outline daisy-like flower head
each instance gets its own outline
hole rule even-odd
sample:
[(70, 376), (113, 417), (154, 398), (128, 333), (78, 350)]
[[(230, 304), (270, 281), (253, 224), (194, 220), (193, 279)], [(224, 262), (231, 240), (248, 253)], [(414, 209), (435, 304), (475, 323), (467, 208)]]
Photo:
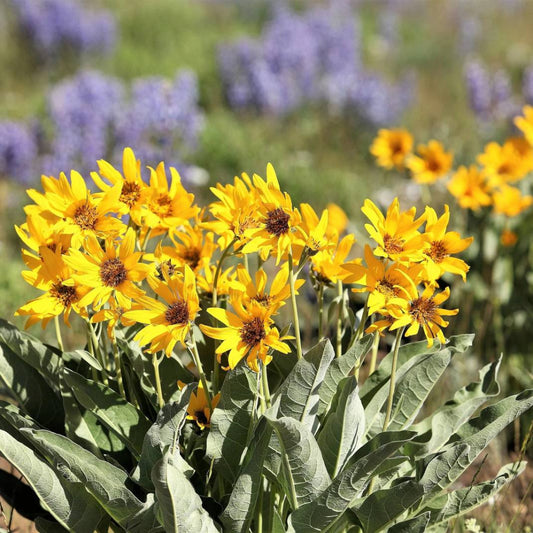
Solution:
[(199, 310), (199, 303), (194, 274), (189, 267), (185, 266), (181, 275), (170, 277), (164, 275), (164, 279), (148, 278), (150, 284), (155, 293), (159, 296), (159, 300), (146, 296), (139, 297), (132, 309), (123, 314), (124, 318), (147, 324), (134, 338), (143, 346), (150, 343), (150, 347), (146, 350), (152, 354), (163, 350), (169, 358), (178, 340), (185, 347), (185, 337), (189, 332), (195, 317)]
[(129, 320), (123, 316), (125, 312), (131, 309), (131, 302), (128, 302), (127, 307), (122, 307), (117, 303), (115, 298), (111, 298), (108, 302), (109, 307), (101, 309), (91, 317), (91, 322), (98, 323), (103, 322), (107, 322), (107, 331), (109, 338), (114, 339), (115, 337), (115, 329), (118, 324), (122, 324), (124, 326), (133, 326), (136, 322), (130, 319)]
[(523, 116), (519, 116), (514, 119), (514, 123), (523, 133), (525, 137), (529, 144), (533, 146), (533, 106), (525, 106), (523, 109)]
[[(187, 408), (187, 414), (186, 419), (188, 420), (195, 421), (199, 428), (203, 430), (210, 427), (210, 422), (212, 414), (206, 394), (201, 381), (197, 385), (196, 391), (192, 392), (190, 397), (189, 404)], [(211, 399), (211, 406), (214, 411), (220, 399), (220, 392)], [(178, 384), (180, 387), (184, 385), (180, 381)]]
[(326, 234), (329, 238), (333, 238), (335, 235), (338, 237), (342, 235), (346, 230), (348, 226), (349, 219), (344, 210), (338, 205), (333, 203), (329, 203), (326, 208), (328, 212), (328, 225), (326, 230)]
[(98, 160), (99, 174), (92, 171), (91, 176), (96, 185), (104, 192), (115, 186), (120, 186), (120, 192), (119, 201), (121, 214), (129, 214), (135, 224), (140, 226), (142, 222), (143, 207), (149, 192), (147, 184), (142, 180), (141, 173), (141, 164), (139, 160), (136, 160), (135, 155), (132, 149), (128, 147), (123, 150), (123, 173), (122, 173), (105, 160)]
[(40, 320), (44, 329), (50, 320), (56, 316), (63, 314), (65, 323), (69, 326), (69, 315), (72, 309), (77, 313), (83, 316), (87, 316), (85, 309), (80, 305), (80, 301), (87, 290), (77, 285), (72, 279), (70, 269), (64, 261), (60, 250), (53, 251), (43, 246), (40, 252), (42, 257), (44, 274), (40, 277), (33, 271), (23, 272), (23, 276), (26, 281), (45, 293), (16, 310), (15, 316), (29, 316), (25, 328), (29, 327)]
[(508, 141), (503, 146), (493, 141), (485, 146), (485, 151), (477, 157), (479, 163), (485, 170), (491, 186), (498, 186), (503, 184), (517, 181), (523, 178), (531, 168), (532, 159), (530, 155), (525, 155), (516, 141)]
[(276, 258), (276, 264), (291, 251), (293, 243), (301, 241), (304, 236), (301, 227), (302, 220), (299, 211), (293, 207), (290, 196), (280, 190), (276, 174), (272, 165), (268, 163), (267, 170), (267, 178), (266, 182), (259, 175), (254, 175), (254, 185), (258, 189), (261, 201), (257, 208), (259, 216), (259, 224), (257, 228), (247, 230), (245, 234), (249, 240), (242, 250), (243, 253), (259, 252), (264, 261), (271, 252)]
[(507, 185), (503, 185), (493, 192), (493, 196), (494, 212), (497, 214), (502, 214), (508, 217), (517, 216), (533, 204), (533, 196), (529, 195), (523, 195), (520, 189)]
[(374, 256), (370, 246), (365, 245), (365, 257), (366, 267), (357, 261), (347, 264), (343, 267), (350, 274), (343, 280), (348, 283), (356, 283), (364, 287), (351, 289), (355, 292), (368, 292), (368, 304), (369, 314), (379, 313), (385, 314), (391, 306), (401, 304), (404, 297), (405, 291), (409, 289), (411, 284), (418, 282), (422, 268), (418, 263), (407, 267), (397, 263), (392, 263), (387, 266), (384, 261)]
[(459, 309), (449, 310), (438, 307), (449, 298), (450, 291), (448, 286), (443, 292), (435, 294), (435, 286), (428, 285), (420, 296), (414, 282), (406, 292), (406, 298), (402, 306), (396, 306), (390, 310), (390, 315), (395, 319), (389, 330), (395, 330), (401, 327), (408, 326), (406, 336), (417, 335), (421, 326), (428, 341), (428, 347), (432, 346), (435, 338), (438, 338), (441, 343), (445, 343), (445, 338), (441, 328), (445, 327), (449, 324), (441, 317), (456, 315)]
[[(285, 300), (290, 296), (290, 287), (288, 283), (288, 269), (286, 265), (282, 266), (272, 281), (269, 291), (267, 288), (267, 275), (265, 271), (261, 269), (257, 270), (254, 281), (247, 270), (241, 264), (236, 269), (237, 279), (231, 283), (231, 290), (239, 293), (239, 297), (245, 307), (255, 304), (258, 304), (270, 310), (270, 314), (275, 314), (279, 308), (285, 304)], [(299, 279), (295, 281), (295, 290), (297, 291), (305, 282), (305, 280)], [(236, 297), (232, 296), (232, 300)]]
[(342, 267), (355, 241), (354, 234), (348, 234), (339, 241), (333, 249), (327, 249), (320, 251), (311, 258), (311, 273), (318, 283), (330, 286), (341, 280), (346, 276), (346, 272)]
[(149, 195), (147, 199), (147, 209), (143, 218), (143, 231), (150, 229), (152, 236), (161, 234), (185, 224), (199, 213), (199, 208), (194, 203), (194, 195), (187, 192), (181, 183), (181, 177), (175, 168), (170, 167), (171, 181), (169, 186), (164, 163), (160, 163), (155, 170), (149, 166), (151, 174), (150, 179)]
[(233, 369), (245, 356), (248, 366), (255, 371), (259, 371), (259, 361), (266, 365), (272, 360), (271, 350), (275, 350), (281, 353), (290, 353), (290, 348), (284, 341), (293, 338), (286, 336), (281, 338), (278, 329), (273, 326), (270, 318), (271, 309), (259, 304), (251, 304), (245, 307), (239, 298), (233, 298), (231, 302), (235, 313), (219, 308), (209, 308), (208, 312), (218, 320), (226, 327), (218, 328), (200, 324), (200, 328), (205, 335), (222, 341), (215, 351), (220, 356), (227, 351), (229, 368)]
[(299, 261), (303, 252), (307, 256), (311, 257), (323, 250), (328, 249), (330, 250), (334, 248), (337, 239), (332, 237), (328, 237), (329, 212), (326, 208), (323, 212), (320, 218), (309, 204), (305, 203), (300, 205), (300, 209), (302, 216), (302, 231), (303, 235), (302, 239), (294, 242), (292, 246), (293, 254), (295, 261)]
[[(211, 300), (213, 294), (214, 282), (217, 266), (215, 265), (208, 265), (203, 272), (197, 275), (197, 281), (198, 289), (202, 292), (204, 297)], [(218, 297), (222, 296), (226, 296), (229, 294), (236, 275), (234, 267), (230, 267), (221, 271), (219, 274), (217, 282), (217, 293)]]
[(398, 199), (396, 197), (388, 209), (386, 218), (371, 200), (366, 199), (362, 210), (372, 224), (364, 224), (370, 236), (378, 245), (374, 252), (375, 255), (388, 258), (401, 263), (417, 262), (423, 258), (423, 248), (424, 242), (418, 228), (425, 222), (425, 214), (415, 219), (416, 211), (414, 207), (407, 211), (401, 213)]
[(170, 236), (174, 246), (166, 246), (162, 247), (162, 251), (171, 259), (181, 265), (187, 264), (196, 274), (208, 266), (215, 252), (216, 248), (214, 241), (214, 237), (212, 232), (205, 232), (202, 228), (197, 225), (186, 224), (183, 230), (171, 233)]
[(430, 207), (426, 207), (426, 214), (427, 222), (425, 232), (423, 236), (428, 245), (425, 250), (425, 254), (424, 266), (427, 277), (426, 281), (432, 282), (437, 280), (446, 272), (460, 275), (466, 282), (466, 274), (470, 267), (462, 260), (451, 255), (464, 251), (473, 242), (473, 237), (462, 239), (460, 235), (456, 232), (446, 232), (450, 216), (448, 205), (445, 205), (445, 210), (442, 216), (438, 218), (435, 211)]
[(38, 277), (47, 274), (43, 268), (43, 261), (40, 250), (43, 247), (53, 251), (59, 250), (61, 254), (66, 253), (70, 247), (71, 241), (71, 235), (60, 232), (44, 218), (36, 214), (34, 215), (28, 215), (25, 223), (20, 226), (15, 226), (15, 230), (22, 241), (30, 250), (22, 249), (22, 256), (23, 260), (29, 269), (33, 271), (37, 274), (37, 279), (42, 279)]
[(458, 201), (460, 206), (466, 209), (477, 210), (484, 206), (490, 205), (492, 201), (490, 196), (488, 183), (485, 171), (480, 169), (474, 165), (469, 166), (471, 167), (460, 166), (449, 181), (447, 186), (449, 191)]
[(419, 156), (413, 155), (408, 158), (406, 165), (412, 173), (414, 180), (418, 183), (425, 183), (430, 184), (434, 183), (439, 179), (444, 177), (451, 170), (453, 159), (453, 153), (445, 151), (443, 145), (439, 142), (435, 140), (431, 140), (427, 145), (418, 145), (417, 150)]
[(131, 298), (138, 298), (144, 294), (142, 290), (137, 287), (135, 283), (142, 281), (147, 275), (150, 269), (149, 265), (140, 263), (142, 252), (135, 252), (135, 231), (130, 227), (122, 241), (118, 242), (111, 238), (106, 238), (104, 250), (96, 238), (89, 234), (83, 247), (87, 253), (72, 249), (65, 257), (65, 262), (73, 269), (73, 277), (77, 283), (89, 289), (88, 293), (82, 298), (81, 305), (85, 306), (92, 305), (94, 309), (99, 309), (110, 300), (113, 295), (120, 307), (129, 308)]
[(241, 248), (248, 240), (246, 232), (251, 229), (258, 227), (257, 204), (259, 200), (259, 194), (248, 175), (244, 172), (240, 178), (235, 176), (233, 184), (223, 185), (219, 183), (215, 187), (211, 187), (211, 191), (219, 200), (210, 204), (209, 209), (216, 220), (207, 226), (219, 236), (218, 244), (221, 249), (227, 248), (231, 242), (235, 242), (235, 249)]
[(507, 228), (505, 228), (502, 232), (500, 236), (500, 242), (503, 246), (507, 247), (511, 247), (515, 245), (517, 243), (518, 239), (518, 235), (514, 232), (511, 230)]
[(377, 136), (372, 143), (370, 150), (371, 154), (376, 157), (378, 165), (388, 169), (395, 167), (400, 170), (404, 168), (407, 157), (412, 152), (413, 142), (413, 137), (406, 129), (380, 129)]
[(27, 191), (28, 195), (35, 201), (36, 205), (25, 207), (27, 215), (38, 214), (48, 219), (56, 220), (55, 229), (65, 234), (72, 235), (72, 247), (78, 249), (82, 244), (86, 236), (91, 235), (99, 238), (116, 237), (125, 231), (125, 225), (119, 220), (110, 215), (119, 211), (120, 186), (114, 186), (100, 197), (91, 194), (87, 188), (83, 178), (77, 171), (71, 171), (71, 183), (62, 172), (59, 179), (43, 176), (42, 182), (45, 193), (43, 194), (33, 189)]

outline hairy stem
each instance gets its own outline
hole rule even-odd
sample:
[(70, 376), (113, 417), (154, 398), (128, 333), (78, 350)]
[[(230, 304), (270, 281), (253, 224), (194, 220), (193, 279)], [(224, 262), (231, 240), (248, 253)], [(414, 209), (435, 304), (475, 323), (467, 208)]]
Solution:
[(295, 334), (297, 351), (297, 355), (298, 359), (302, 359), (302, 352), (300, 332), (299, 319), (297, 305), (296, 301), (295, 284), (295, 277), (293, 267), (293, 263), (292, 250), (288, 257), (289, 279), (291, 299), (292, 308)]

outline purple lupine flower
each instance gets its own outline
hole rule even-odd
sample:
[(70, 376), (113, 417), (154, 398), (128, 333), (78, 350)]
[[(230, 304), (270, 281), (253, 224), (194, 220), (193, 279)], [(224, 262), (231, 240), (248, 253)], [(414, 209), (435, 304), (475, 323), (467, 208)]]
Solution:
[(89, 10), (74, 0), (12, 0), (12, 4), (16, 9), (21, 26), (39, 54), (46, 56), (58, 53), (62, 46), (67, 45), (79, 52), (107, 52), (112, 49), (116, 39), (116, 22), (111, 12), (104, 10)]
[[(205, 117), (198, 106), (198, 91), (196, 75), (189, 71), (181, 71), (172, 81), (157, 77), (142, 78), (135, 81), (132, 88), (130, 101), (120, 114), (116, 126), (116, 137), (117, 147), (120, 152), (123, 146), (131, 146), (144, 163), (153, 166), (164, 160), (170, 165), (180, 167), (180, 158), (196, 148)], [(116, 153), (117, 158), (121, 155)]]
[[(285, 114), (307, 103), (324, 102), (332, 112), (338, 112), (372, 102), (372, 110), (360, 110), (359, 114), (369, 120), (383, 121), (383, 116), (396, 118), (403, 109), (399, 104), (407, 101), (403, 96), (395, 95), (396, 91), (405, 92), (407, 85), (390, 84), (378, 74), (369, 72), (362, 66), (359, 38), (360, 31), (349, 0), (336, 0), (325, 6), (319, 6), (302, 13), (293, 12), (286, 6), (278, 6), (273, 17), (265, 27), (259, 39), (245, 39), (220, 47), (218, 56), (221, 75), (228, 102), (232, 108), (254, 108), (259, 111), (276, 114)], [(371, 97), (374, 90), (378, 90), (383, 97)]]
[(490, 75), (482, 64), (477, 61), (471, 61), (466, 64), (464, 73), (469, 97), (470, 105), (476, 115), (483, 120), (487, 120), (490, 115), (492, 105), (491, 84)]
[(523, 76), (522, 89), (523, 94), (525, 99), (528, 104), (533, 104), (533, 65), (525, 69)]
[(465, 78), (471, 107), (479, 120), (486, 122), (493, 120), (508, 120), (519, 111), (519, 107), (513, 95), (511, 80), (508, 74), (505, 70), (501, 69), (492, 74), (478, 61), (471, 61), (465, 65)]
[(0, 177), (5, 177), (13, 179), (22, 183), (29, 183), (34, 169), (34, 162), (37, 155), (37, 144), (36, 139), (31, 128), (24, 124), (10, 121), (0, 122)]
[(95, 71), (83, 71), (74, 77), (58, 84), (48, 94), (48, 106), (51, 120), (54, 127), (54, 135), (50, 153), (44, 160), (46, 172), (53, 174), (75, 168), (82, 172), (94, 170), (98, 159), (107, 157), (109, 150), (109, 143), (114, 137), (116, 120), (124, 104), (122, 83), (113, 77), (109, 77)]

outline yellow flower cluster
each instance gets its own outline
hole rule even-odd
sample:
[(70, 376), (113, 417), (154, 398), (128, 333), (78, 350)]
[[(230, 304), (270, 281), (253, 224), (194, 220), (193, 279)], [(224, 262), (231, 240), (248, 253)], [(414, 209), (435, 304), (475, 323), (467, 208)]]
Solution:
[[(415, 219), (415, 208), (402, 213), (396, 199), (385, 217), (369, 199), (362, 209), (371, 221), (366, 228), (378, 245), (373, 252), (367, 246), (364, 259), (348, 260), (355, 238), (346, 232), (348, 220), (341, 208), (331, 204), (318, 215), (308, 203), (295, 207), (289, 194), (281, 190), (274, 168), (269, 163), (265, 178), (244, 173), (230, 184), (218, 184), (211, 189), (217, 200), (202, 210), (184, 187), (174, 167), (167, 172), (163, 163), (150, 170), (149, 184), (141, 178), (141, 165), (130, 148), (124, 149), (122, 171), (103, 161), (98, 162), (99, 172), (92, 173), (94, 193), (81, 175), (73, 170), (70, 176), (42, 177), (43, 192), (28, 190), (33, 203), (25, 208), (27, 222), (15, 228), (27, 248), (21, 253), (28, 270), (22, 273), (25, 280), (43, 293), (17, 310), (18, 315), (28, 316), (27, 327), (41, 320), (43, 328), (51, 320), (63, 316), (66, 323), (72, 310), (83, 318), (94, 335), (93, 323), (105, 323), (114, 348), (116, 327), (143, 324), (134, 337), (152, 358), (157, 379), (160, 352), (170, 357), (177, 345), (188, 350), (202, 382), (191, 400), (189, 415), (202, 427), (207, 427), (218, 396), (211, 396), (195, 340), (195, 322), (203, 309), (211, 317), (198, 325), (202, 333), (213, 340), (216, 357), (213, 393), (218, 391), (216, 373), (219, 367), (233, 369), (244, 358), (251, 369), (258, 372), (272, 360), (274, 351), (284, 354), (291, 352), (290, 340), (295, 340), (297, 356), (302, 354), (296, 297), (305, 280), (301, 273), (307, 273), (317, 293), (320, 307), (320, 336), (322, 332), (322, 309), (324, 290), (335, 285), (342, 294), (343, 283), (358, 283), (368, 294), (368, 313), (386, 317), (374, 324), (373, 329), (397, 329), (409, 324), (408, 335), (415, 334), (421, 325), (430, 344), (435, 336), (444, 341), (441, 329), (447, 323), (440, 317), (456, 313), (438, 307), (449, 295), (448, 289), (436, 295), (437, 281), (446, 271), (465, 277), (469, 267), (454, 255), (465, 249), (472, 241), (447, 230), (449, 211), (438, 217), (429, 206), (421, 217)], [(276, 325), (280, 309), (291, 300), (294, 337)], [(337, 348), (341, 349), (342, 327), (337, 328)], [(420, 296), (418, 285), (426, 286)], [(231, 265), (224, 264), (231, 255)]]
[[(386, 329), (394, 330), (408, 326), (406, 336), (417, 334), (421, 326), (431, 346), (435, 337), (444, 343), (444, 336), (441, 328), (448, 325), (443, 316), (456, 314), (458, 310), (446, 310), (439, 307), (450, 295), (449, 287), (438, 293), (438, 281), (444, 273), (458, 274), (465, 280), (469, 267), (464, 261), (454, 256), (467, 248), (472, 242), (472, 238), (462, 239), (458, 233), (447, 231), (450, 216), (448, 206), (439, 218), (431, 207), (426, 207), (424, 214), (416, 219), (416, 209), (412, 208), (407, 211), (400, 211), (399, 199), (395, 199), (384, 216), (372, 201), (366, 200), (362, 209), (370, 221), (365, 227), (377, 246), (373, 251), (369, 245), (365, 246), (364, 261), (356, 260), (348, 263), (343, 267), (349, 273), (344, 281), (361, 285), (353, 291), (369, 293), (366, 306), (369, 315), (378, 314), (381, 318), (368, 328), (368, 332)], [(419, 230), (425, 223), (425, 231)]]

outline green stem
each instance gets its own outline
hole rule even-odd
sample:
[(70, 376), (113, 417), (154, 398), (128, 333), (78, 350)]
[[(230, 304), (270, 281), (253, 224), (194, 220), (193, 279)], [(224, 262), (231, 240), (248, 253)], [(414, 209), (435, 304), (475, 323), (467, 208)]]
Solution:
[(152, 353), (152, 362), (154, 369), (154, 373), (156, 385), (156, 389), (158, 398), (158, 401), (160, 409), (165, 405), (165, 402), (163, 396), (159, 371), (159, 367), (161, 360), (159, 360), (157, 356), (157, 352)]
[(56, 315), (54, 318), (55, 331), (59, 350), (62, 352), (64, 351), (64, 345), (62, 339), (59, 321), (59, 317)]
[(318, 325), (318, 331), (319, 341), (323, 336), (323, 319), (324, 311), (323, 307), (324, 299), (324, 284), (320, 283), (317, 296), (319, 308)]
[(337, 292), (339, 300), (338, 306), (337, 323), (336, 348), (336, 357), (340, 357), (342, 354), (342, 329), (343, 307), (344, 302), (343, 293), (343, 288), (342, 281), (339, 280), (337, 283)]
[(200, 377), (201, 382), (204, 390), (211, 414), (213, 410), (212, 403), (211, 394), (209, 390), (207, 381), (202, 365), (199, 355), (195, 339), (191, 330), (189, 333), (189, 339), (190, 341), (188, 345), (190, 352), (192, 356)]
[(297, 351), (297, 355), (298, 359), (302, 359), (302, 351), (301, 342), (299, 321), (297, 305), (296, 301), (295, 284), (295, 278), (293, 268), (293, 263), (292, 250), (288, 256), (289, 279), (293, 317), (295, 334)]
[(389, 392), (387, 403), (386, 413), (384, 422), (383, 427), (383, 431), (386, 431), (389, 424), (392, 410), (393, 399), (395, 388), (395, 384), (397, 363), (400, 344), (401, 344), (401, 340), (405, 327), (403, 327), (398, 329), (395, 340), (391, 372)]
[(269, 388), (267, 370), (267, 365), (263, 364), (261, 366), (261, 380), (262, 392), (264, 396), (266, 402), (266, 406), (269, 407), (271, 406), (271, 398)]
[(112, 342), (112, 347), (114, 359), (116, 380), (118, 385), (119, 391), (123, 398), (127, 400), (126, 393), (124, 388), (122, 372), (121, 363), (120, 353), (118, 348), (114, 334), (113, 333)]
[(144, 253), (146, 249), (147, 244), (151, 233), (151, 228), (149, 228), (146, 233), (141, 246), (140, 247), (140, 251)]
[(90, 323), (90, 319), (86, 320), (89, 333), (92, 341), (93, 355), (98, 361), (102, 368), (102, 378), (105, 385), (108, 387), (109, 383), (106, 371), (106, 365), (102, 353), (100, 349), (99, 342), (91, 322)]
[(368, 316), (369, 312), (368, 311), (368, 297), (367, 299), (364, 306), (363, 313), (361, 319), (361, 321), (356, 331), (354, 338), (354, 340), (359, 340), (362, 336), (364, 332), (364, 327), (366, 323)]
[(233, 246), (237, 241), (237, 237), (236, 236), (224, 250), (217, 265), (213, 282), (212, 301), (212, 305), (216, 307), (218, 298), (217, 293), (217, 289), (218, 281), (222, 268), (223, 263), (230, 251)]
[(377, 362), (377, 358), (379, 346), (380, 336), (379, 331), (375, 331), (374, 336), (372, 348), (372, 352), (369, 369), (369, 375), (370, 375), (376, 370)]

